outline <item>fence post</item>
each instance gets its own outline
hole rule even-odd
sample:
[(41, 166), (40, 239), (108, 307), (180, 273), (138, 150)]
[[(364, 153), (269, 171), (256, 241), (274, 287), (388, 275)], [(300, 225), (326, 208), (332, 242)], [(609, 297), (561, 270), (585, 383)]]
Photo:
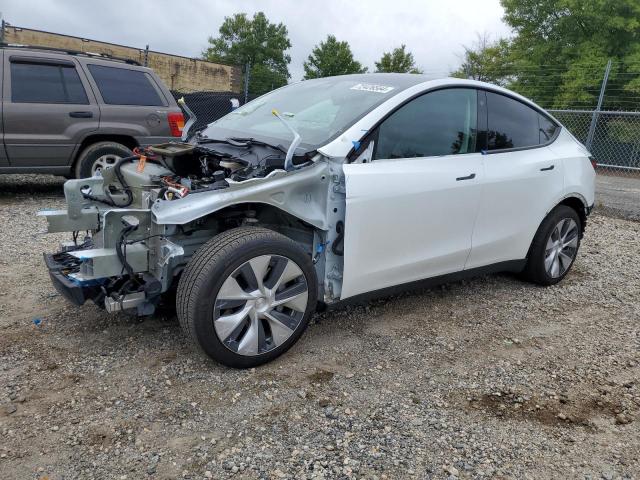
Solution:
[(247, 103), (248, 99), (249, 80), (251, 64), (248, 61), (245, 65), (244, 86), (244, 103)]
[(586, 141), (586, 145), (587, 150), (591, 151), (593, 141), (596, 129), (599, 114), (601, 110), (605, 92), (612, 64), (611, 58), (609, 59), (606, 67), (604, 76), (600, 91), (599, 97), (596, 109), (593, 113), (591, 122), (588, 134)]

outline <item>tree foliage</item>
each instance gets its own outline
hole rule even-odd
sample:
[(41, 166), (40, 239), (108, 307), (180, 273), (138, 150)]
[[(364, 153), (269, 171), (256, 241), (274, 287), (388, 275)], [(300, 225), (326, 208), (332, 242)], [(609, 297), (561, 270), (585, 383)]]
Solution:
[(238, 65), (242, 67), (244, 72), (246, 65), (250, 65), (249, 90), (252, 94), (261, 94), (278, 87), (286, 84), (290, 76), (288, 68), (291, 58), (286, 52), (291, 46), (286, 26), (282, 23), (276, 24), (270, 22), (263, 12), (257, 12), (251, 19), (244, 13), (239, 13), (225, 19), (219, 30), (219, 36), (208, 38), (209, 47), (203, 52), (203, 58), (210, 61)]
[(384, 52), (379, 62), (375, 62), (376, 72), (383, 73), (390, 73), (394, 72), (399, 73), (415, 73), (413, 74), (423, 73), (420, 69), (416, 67), (414, 57), (412, 53), (406, 51), (406, 45), (403, 44), (399, 47), (394, 49), (390, 52)]
[(515, 34), (510, 47), (511, 56), (522, 70), (536, 70), (550, 73), (552, 81), (532, 81), (520, 74), (512, 86), (550, 100), (551, 105), (561, 107), (576, 101), (595, 105), (606, 63), (610, 58), (615, 62), (610, 85), (624, 92), (635, 88), (631, 80), (624, 71), (632, 65), (637, 72), (640, 56), (640, 1), (630, 0), (501, 0), (505, 11), (505, 20), (512, 28)]
[(504, 20), (513, 30), (513, 38), (492, 42), (480, 41), (471, 48), (466, 48), (462, 67), (453, 75), (475, 78), (504, 85), (532, 98), (547, 107), (563, 108), (574, 107), (590, 108), (595, 107), (608, 58), (613, 60), (613, 67), (607, 89), (617, 94), (605, 97), (605, 108), (623, 108), (632, 96), (637, 99), (640, 94), (640, 78), (630, 73), (640, 71), (640, 2), (636, 0), (500, 0), (505, 12)]
[(355, 60), (351, 51), (349, 44), (345, 41), (338, 41), (334, 35), (328, 35), (326, 40), (313, 48), (312, 52), (304, 63), (305, 79), (319, 78), (330, 76), (358, 73), (365, 73), (368, 69), (362, 66), (361, 63)]
[(459, 69), (452, 73), (452, 77), (472, 79), (500, 85), (505, 85), (509, 79), (509, 75), (513, 70), (510, 64), (508, 47), (509, 43), (503, 39), (496, 41), (491, 41), (487, 33), (479, 35), (475, 44), (471, 46), (464, 46), (463, 62)]

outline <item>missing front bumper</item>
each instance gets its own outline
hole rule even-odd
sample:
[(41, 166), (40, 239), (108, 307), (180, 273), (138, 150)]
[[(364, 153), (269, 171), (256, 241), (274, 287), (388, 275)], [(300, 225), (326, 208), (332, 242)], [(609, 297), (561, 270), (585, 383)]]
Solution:
[(65, 272), (68, 268), (68, 264), (62, 262), (56, 258), (56, 254), (44, 254), (44, 260), (49, 272), (52, 283), (57, 292), (70, 302), (79, 306), (84, 304), (87, 300), (91, 300), (98, 304), (104, 297), (102, 290), (95, 282), (83, 284), (68, 277)]

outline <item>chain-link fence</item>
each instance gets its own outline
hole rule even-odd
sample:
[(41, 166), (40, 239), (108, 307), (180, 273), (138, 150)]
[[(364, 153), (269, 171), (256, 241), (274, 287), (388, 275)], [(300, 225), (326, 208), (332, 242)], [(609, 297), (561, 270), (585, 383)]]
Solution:
[(588, 148), (597, 161), (599, 173), (613, 173), (640, 177), (640, 112), (599, 111), (575, 110), (549, 110), (553, 115), (560, 120), (573, 135)]
[[(192, 128), (196, 129), (201, 128), (229, 113), (238, 106), (243, 104), (244, 95), (239, 93), (227, 92), (201, 91), (193, 91), (187, 92), (173, 91), (171, 92), (176, 100), (184, 98), (186, 104), (193, 112), (196, 116), (197, 120), (195, 124)], [(249, 94), (248, 99), (249, 101), (258, 96)]]

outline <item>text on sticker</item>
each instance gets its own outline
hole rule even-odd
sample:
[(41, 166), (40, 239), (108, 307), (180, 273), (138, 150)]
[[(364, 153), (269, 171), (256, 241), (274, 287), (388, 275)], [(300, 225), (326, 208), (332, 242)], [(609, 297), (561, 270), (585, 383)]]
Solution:
[(360, 83), (351, 87), (350, 89), (355, 90), (365, 91), (385, 94), (389, 92), (395, 88), (391, 86), (372, 84), (364, 83)]

